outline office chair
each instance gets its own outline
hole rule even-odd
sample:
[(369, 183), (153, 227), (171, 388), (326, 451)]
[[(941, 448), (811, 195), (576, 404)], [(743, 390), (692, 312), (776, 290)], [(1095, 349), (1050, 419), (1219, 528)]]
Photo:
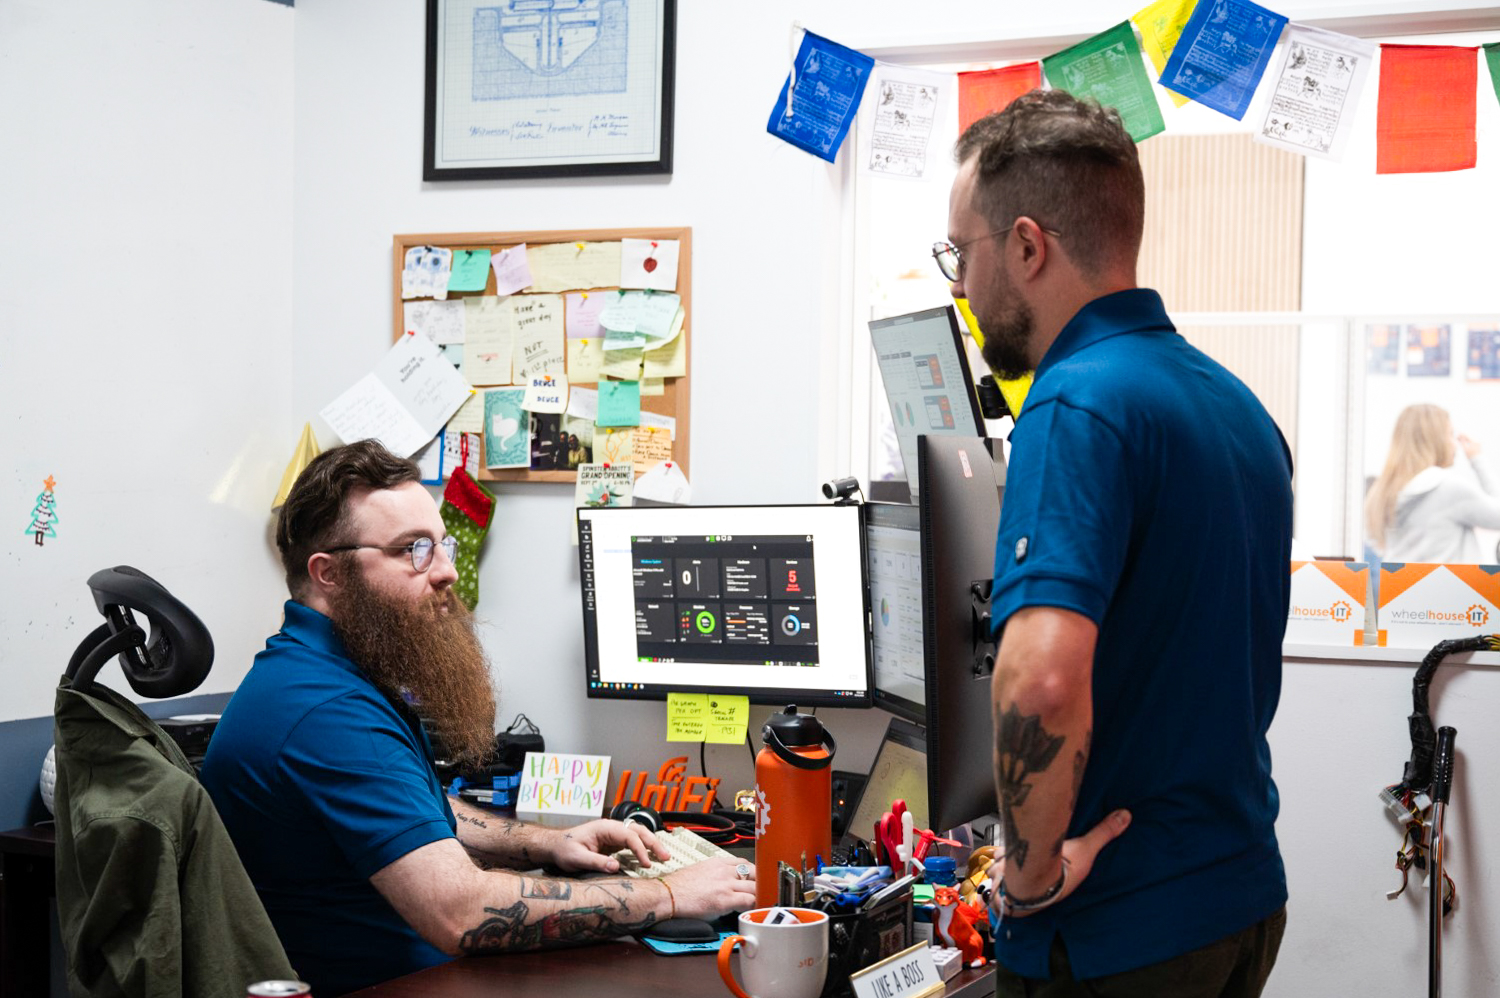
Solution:
[(94, 573), (87, 582), (105, 622), (88, 635), (74, 653), (59, 684), (55, 708), (56, 778), (55, 798), (57, 899), (70, 991), (75, 996), (146, 998), (181, 995), (242, 998), (250, 982), (296, 977), (208, 795), (175, 742), (131, 701), (94, 681), (98, 670), (116, 656), (132, 689), (143, 697), (164, 698), (184, 695), (201, 685), (212, 664), (213, 643), (201, 620), (157, 582), (134, 568), (122, 566)]

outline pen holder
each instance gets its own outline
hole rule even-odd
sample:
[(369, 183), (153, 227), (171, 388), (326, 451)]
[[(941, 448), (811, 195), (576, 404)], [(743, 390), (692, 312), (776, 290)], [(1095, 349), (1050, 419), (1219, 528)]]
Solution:
[(867, 911), (830, 915), (829, 962), (822, 998), (839, 998), (853, 994), (849, 975), (911, 946), (913, 939), (913, 918), (912, 891), (908, 889), (885, 900)]

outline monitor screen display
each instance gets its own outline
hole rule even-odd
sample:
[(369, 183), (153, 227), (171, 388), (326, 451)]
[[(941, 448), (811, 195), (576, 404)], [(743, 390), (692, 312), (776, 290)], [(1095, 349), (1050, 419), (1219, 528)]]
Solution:
[(866, 541), (872, 624), (872, 650), (874, 673), (873, 704), (916, 723), (925, 723), (925, 674), (923, 644), (923, 583), (919, 507), (870, 503), (866, 505)]
[(920, 491), (916, 440), (921, 435), (981, 437), (985, 432), (967, 361), (958, 319), (952, 305), (869, 322), (869, 328), (911, 493), (915, 499)]
[(847, 827), (846, 839), (853, 836), (873, 843), (874, 827), (895, 800), (904, 800), (913, 818), (915, 829), (929, 829), (928, 786), (925, 733), (921, 727), (898, 719), (892, 719), (872, 765), (868, 780)]
[(663, 699), (669, 691), (746, 693), (752, 702), (817, 706), (869, 706), (869, 621), (861, 518), (858, 506), (794, 506), (587, 508), (577, 510), (588, 696)]

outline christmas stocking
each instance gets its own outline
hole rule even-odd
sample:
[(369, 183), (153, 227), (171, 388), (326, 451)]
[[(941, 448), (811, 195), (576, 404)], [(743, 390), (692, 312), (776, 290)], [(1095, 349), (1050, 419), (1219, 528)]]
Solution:
[(453, 587), (461, 600), (471, 611), (476, 608), (478, 597), (477, 573), (479, 549), (491, 523), (495, 502), (495, 496), (472, 478), (461, 465), (454, 472), (445, 490), (440, 513), (449, 534), (459, 540), (454, 564), (459, 575)]

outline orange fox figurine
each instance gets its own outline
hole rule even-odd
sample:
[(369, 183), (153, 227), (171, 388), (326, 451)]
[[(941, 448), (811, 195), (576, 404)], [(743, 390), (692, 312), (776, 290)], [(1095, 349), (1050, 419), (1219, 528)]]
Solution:
[(983, 939), (973, 923), (986, 918), (982, 909), (960, 899), (958, 890), (951, 887), (936, 887), (935, 892), (934, 935), (946, 946), (958, 949), (965, 964), (971, 967), (980, 967), (986, 964)]

